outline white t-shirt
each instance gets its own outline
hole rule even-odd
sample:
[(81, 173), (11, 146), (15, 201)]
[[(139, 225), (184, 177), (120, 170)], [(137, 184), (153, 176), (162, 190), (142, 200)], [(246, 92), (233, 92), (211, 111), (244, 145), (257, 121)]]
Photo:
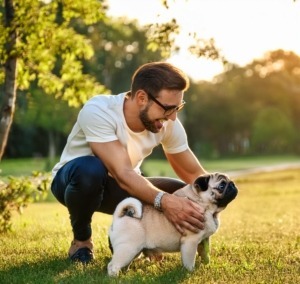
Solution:
[(119, 140), (127, 151), (130, 158), (133, 169), (140, 174), (140, 167), (143, 161), (152, 151), (157, 145), (161, 144), (166, 153), (178, 153), (186, 150), (188, 146), (186, 134), (184, 129), (178, 118), (175, 121), (169, 120), (164, 123), (163, 127), (159, 133), (155, 133), (145, 130), (141, 132), (132, 132), (127, 125), (124, 115), (123, 110), (124, 101), (126, 93), (122, 93), (118, 95), (99, 95), (92, 98), (85, 104), (79, 113), (77, 120), (69, 136), (59, 162), (54, 167), (52, 171), (53, 177), (61, 167), (72, 159), (82, 156), (93, 155), (88, 142), (107, 142)]

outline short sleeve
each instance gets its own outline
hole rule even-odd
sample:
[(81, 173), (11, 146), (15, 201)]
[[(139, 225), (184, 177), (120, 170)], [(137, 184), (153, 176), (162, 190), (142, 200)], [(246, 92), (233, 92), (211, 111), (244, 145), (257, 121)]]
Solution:
[(85, 135), (87, 142), (108, 142), (118, 140), (116, 133), (116, 124), (114, 120), (104, 108), (93, 104), (88, 104), (83, 107), (79, 114), (78, 119), (78, 123)]
[(177, 118), (167, 129), (164, 138), (163, 138), (161, 143), (165, 152), (170, 154), (174, 154), (179, 153), (184, 151), (189, 148), (188, 147), (187, 136), (184, 128), (180, 121)]

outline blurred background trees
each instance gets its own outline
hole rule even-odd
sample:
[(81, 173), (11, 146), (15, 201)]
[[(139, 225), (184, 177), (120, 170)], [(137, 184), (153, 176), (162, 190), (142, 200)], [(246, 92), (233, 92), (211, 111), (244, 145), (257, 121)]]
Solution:
[[(286, 69), (292, 63), (300, 60), (298, 56), (290, 52), (280, 50), (271, 52), (259, 61), (255, 61), (244, 67), (234, 67), (216, 77), (214, 82), (192, 82), (190, 87), (185, 96), (187, 103), (182, 118), (189, 138), (189, 142), (196, 154), (202, 157), (213, 157), (267, 154), (300, 154), (300, 70), (296, 63), (290, 71)], [(67, 104), (50, 97), (41, 95), (33, 88), (28, 92), (26, 101), (18, 99), (18, 110), (15, 123), (13, 126), (7, 150), (6, 157), (26, 157), (34, 155), (46, 156), (52, 153), (52, 157), (59, 153), (64, 145), (67, 135), (76, 119), (78, 109), (69, 108)], [(102, 74), (100, 70), (95, 76), (102, 78), (106, 78), (108, 87), (116, 94), (129, 89), (132, 72), (143, 62), (139, 60), (139, 52), (132, 55), (134, 62), (127, 61), (125, 52), (119, 54), (120, 62), (117, 66), (113, 64)], [(109, 64), (111, 53), (107, 51), (106, 56), (99, 52), (94, 55), (104, 59), (95, 61), (93, 68), (97, 71), (97, 64), (102, 65)], [(271, 65), (282, 64), (280, 69), (271, 69), (270, 58), (280, 55)], [(159, 56), (155, 57), (151, 54), (151, 60), (159, 60)], [(149, 58), (145, 54), (140, 57), (144, 59)], [(264, 68), (270, 68), (265, 74)]]
[(256, 60), (244, 67), (231, 66), (230, 69), (216, 77), (213, 83), (201, 82), (195, 83), (190, 91), (190, 95), (186, 97), (187, 103), (185, 125), (189, 135), (191, 145), (200, 156), (212, 155), (218, 156), (233, 155), (269, 154), (300, 153), (299, 143), (300, 137), (300, 58), (292, 52), (278, 50), (271, 51), (260, 60)]

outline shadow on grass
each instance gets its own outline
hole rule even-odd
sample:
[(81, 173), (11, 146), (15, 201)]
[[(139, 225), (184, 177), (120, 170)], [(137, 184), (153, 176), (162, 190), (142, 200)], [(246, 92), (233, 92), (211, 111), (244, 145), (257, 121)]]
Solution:
[(28, 284), (67, 283), (77, 284), (98, 283), (161, 283), (179, 283), (189, 277), (190, 273), (188, 272), (179, 265), (171, 270), (167, 271), (164, 268), (158, 269), (162, 271), (152, 273), (143, 270), (143, 266), (138, 271), (135, 269), (131, 269), (120, 274), (120, 277), (116, 278), (112, 278), (108, 277), (106, 267), (110, 259), (106, 257), (104, 259), (96, 260), (91, 264), (84, 266), (80, 264), (71, 263), (68, 259), (44, 260), (37, 263), (32, 262), (28, 263), (24, 263), (18, 266), (14, 266), (0, 272), (0, 284), (20, 284), (24, 283)]
[[(19, 283), (34, 283), (36, 284), (43, 283), (99, 283), (99, 276), (104, 275), (104, 269), (96, 271), (96, 269), (93, 269), (94, 263), (89, 265), (85, 266), (78, 264), (71, 263), (71, 261), (67, 259), (59, 259), (55, 260), (43, 260), (37, 263), (24, 263), (18, 266), (15, 266), (3, 271), (0, 271), (0, 283), (6, 284)], [(90, 280), (94, 277), (93, 281)]]

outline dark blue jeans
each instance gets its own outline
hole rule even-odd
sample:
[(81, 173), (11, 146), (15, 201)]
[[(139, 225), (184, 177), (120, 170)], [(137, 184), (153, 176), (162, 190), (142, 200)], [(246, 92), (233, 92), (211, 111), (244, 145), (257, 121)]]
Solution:
[[(114, 179), (108, 175), (108, 171), (102, 161), (96, 157), (92, 156), (84, 156), (72, 160), (63, 166), (57, 173), (53, 180), (51, 187), (52, 192), (59, 202), (67, 207), (70, 215), (71, 224), (73, 231), (74, 239), (82, 241), (89, 239), (92, 235), (91, 224), (93, 214), (97, 211), (112, 215), (118, 203), (124, 199), (130, 196), (126, 191), (122, 189)], [(148, 180), (157, 187), (166, 192), (172, 193), (186, 184), (177, 179), (162, 177), (147, 177)]]

